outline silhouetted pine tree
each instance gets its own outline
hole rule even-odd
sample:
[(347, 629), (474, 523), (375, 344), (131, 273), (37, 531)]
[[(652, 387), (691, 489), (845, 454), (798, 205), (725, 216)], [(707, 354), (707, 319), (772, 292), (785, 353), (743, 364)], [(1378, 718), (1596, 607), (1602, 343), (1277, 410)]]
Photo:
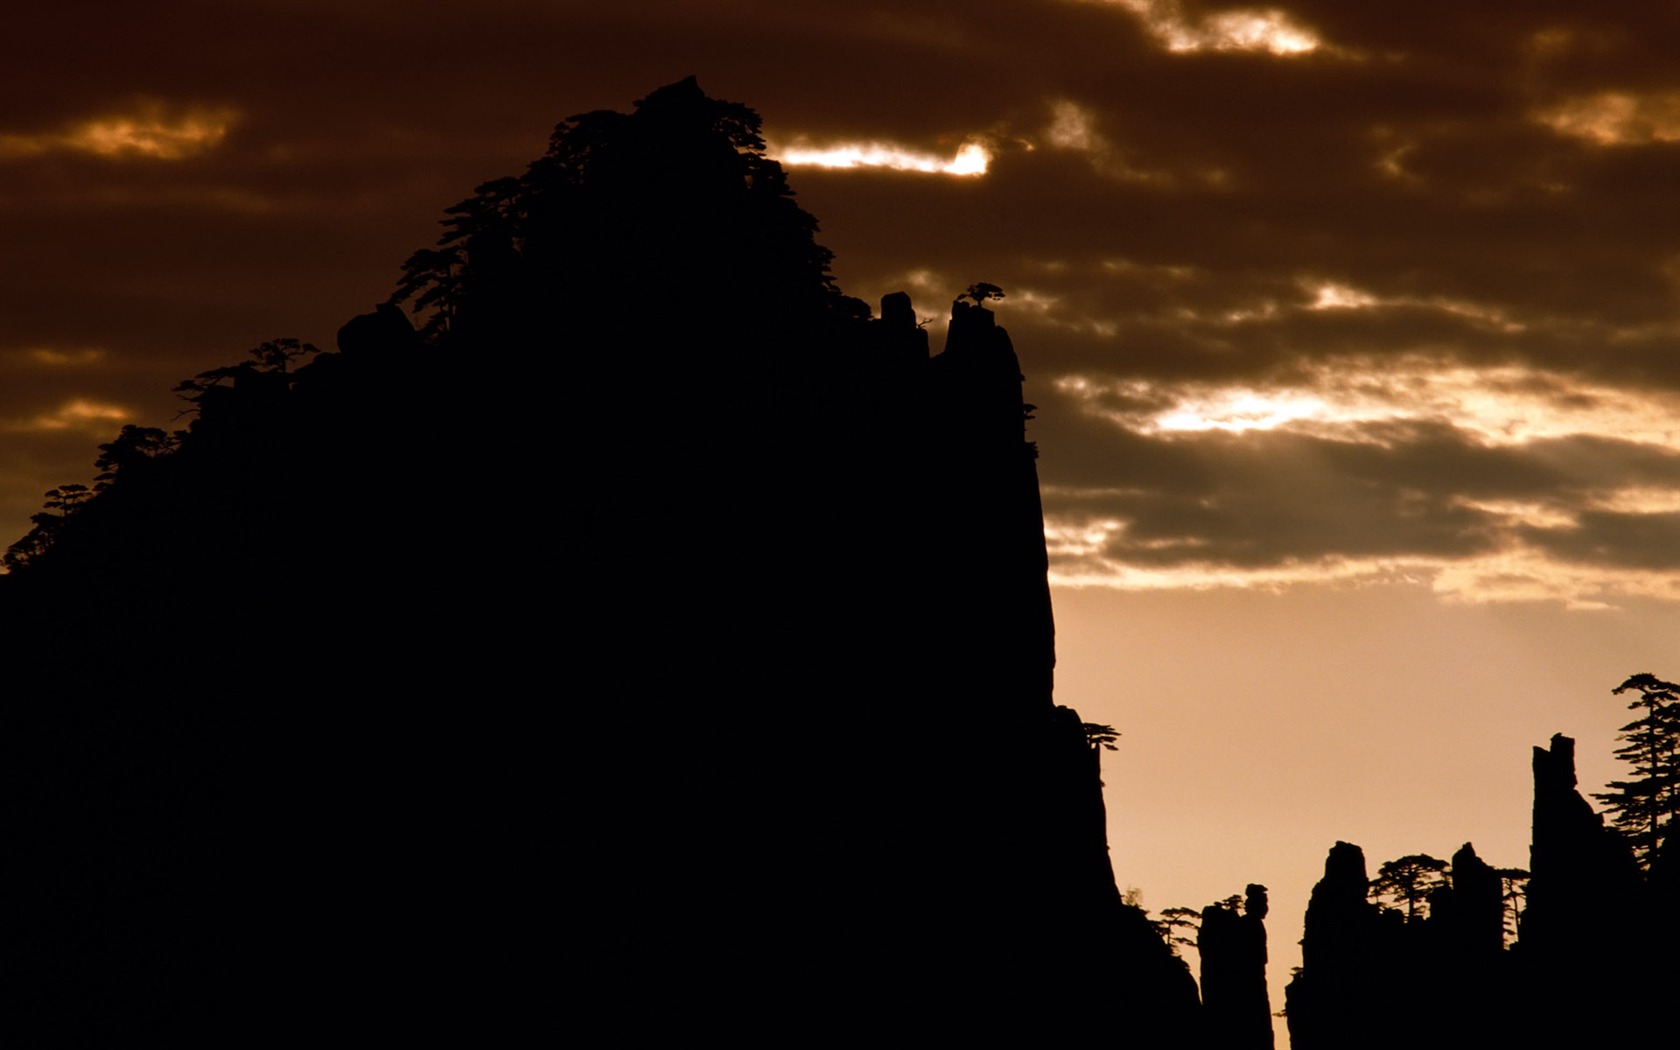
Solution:
[(1639, 695), (1627, 705), (1629, 710), (1643, 711), (1643, 715), (1620, 728), (1618, 739), (1623, 742), (1614, 755), (1633, 766), (1635, 775), (1631, 780), (1609, 782), (1607, 792), (1592, 794), (1612, 815), (1613, 825), (1631, 840), (1642, 867), (1648, 868), (1660, 849), (1668, 828), (1680, 806), (1680, 685), (1661, 680), (1649, 673), (1634, 674), (1611, 692), (1617, 695), (1632, 691)]

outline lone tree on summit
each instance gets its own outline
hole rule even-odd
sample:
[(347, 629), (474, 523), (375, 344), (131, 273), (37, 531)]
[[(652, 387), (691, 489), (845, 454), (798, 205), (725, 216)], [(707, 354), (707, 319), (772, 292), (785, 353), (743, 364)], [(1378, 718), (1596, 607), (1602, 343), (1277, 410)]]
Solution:
[(1631, 840), (1640, 863), (1648, 869), (1680, 805), (1680, 685), (1659, 679), (1647, 672), (1633, 675), (1611, 691), (1616, 695), (1635, 690), (1640, 696), (1628, 704), (1629, 710), (1642, 710), (1645, 714), (1621, 728), (1618, 739), (1624, 742), (1614, 754), (1634, 767), (1634, 779), (1608, 783), (1609, 791), (1592, 795), (1613, 815), (1613, 825)]

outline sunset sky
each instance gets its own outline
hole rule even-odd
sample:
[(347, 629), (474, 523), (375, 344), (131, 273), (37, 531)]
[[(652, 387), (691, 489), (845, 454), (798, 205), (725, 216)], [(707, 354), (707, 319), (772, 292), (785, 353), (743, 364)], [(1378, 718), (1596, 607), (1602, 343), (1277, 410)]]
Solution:
[(433, 242), (442, 208), (539, 155), (558, 119), (595, 108), (624, 109), (656, 87), (694, 73), (708, 94), (754, 106), (849, 295), (910, 291), (937, 344), (950, 299), (975, 280), (997, 283), (1034, 404), (1059, 631), (1058, 700), (1124, 733), (1105, 763), (1115, 869), (1151, 909), (1213, 902), (1256, 880), (1271, 886), (1273, 1009), (1280, 1008), (1308, 890), (1337, 838), (1362, 844), (1372, 865), (1407, 852), (1447, 856), (1467, 839), (1494, 865), (1527, 865), (1529, 748), (1561, 730), (1577, 737), (1588, 790), (1618, 772), (1609, 754), (1625, 711), (1609, 690), (1634, 671), (1680, 676), (1680, 1), (1294, 1), (1253, 7), (1154, 0), (506, 3), (274, 2), (105, 4), (71, 1), (9, 13), (0, 122), (0, 529), (10, 543), (54, 484), (91, 480), (96, 447), (126, 422), (174, 426), (173, 383), (283, 335), (330, 347), (338, 325), (389, 295), (408, 252)]

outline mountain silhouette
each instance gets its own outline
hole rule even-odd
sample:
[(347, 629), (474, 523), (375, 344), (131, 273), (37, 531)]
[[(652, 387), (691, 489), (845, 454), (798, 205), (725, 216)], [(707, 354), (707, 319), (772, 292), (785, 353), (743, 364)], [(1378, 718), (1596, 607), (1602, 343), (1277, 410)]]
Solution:
[[(584, 1009), (627, 1039), (714, 1033), (781, 1041), (882, 1032), (1063, 1041), (1122, 1032), (1137, 1045), (1193, 1044), (1201, 1030), (1195, 983), (1141, 910), (1121, 902), (1107, 855), (1098, 740), (1053, 697), (1054, 633), (1034, 446), (1026, 440), (1021, 365), (980, 284), (954, 301), (946, 343), (937, 355), (902, 293), (871, 309), (837, 290), (823, 249), (746, 106), (708, 98), (692, 78), (652, 92), (629, 113), (591, 112), (561, 122), (544, 157), (448, 210), (442, 240), (410, 257), (391, 300), (345, 324), (332, 351), (281, 338), (183, 383), (185, 429), (128, 428), (104, 448), (97, 490), (61, 489), (11, 555), (0, 598), (16, 693), (12, 763), (24, 792), (17, 986), (51, 1042), (99, 1042), (149, 1031), (232, 1042), (317, 1036), (505, 1040)], [(1239, 956), (1264, 968), (1264, 931), (1242, 926)]]

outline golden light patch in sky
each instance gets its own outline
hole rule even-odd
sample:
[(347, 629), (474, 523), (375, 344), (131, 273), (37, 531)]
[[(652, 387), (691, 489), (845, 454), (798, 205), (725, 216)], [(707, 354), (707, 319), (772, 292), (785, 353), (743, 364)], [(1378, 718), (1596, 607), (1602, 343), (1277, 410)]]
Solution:
[[(1310, 310), (1356, 309), (1380, 306), (1405, 306), (1432, 309), (1468, 319), (1504, 332), (1515, 333), (1523, 331), (1526, 325), (1514, 321), (1502, 310), (1479, 303), (1443, 297), (1398, 296), (1385, 298), (1345, 284), (1304, 279), (1299, 284), (1315, 298), (1306, 308)], [(1267, 302), (1259, 317), (1272, 316), (1275, 304)], [(1229, 315), (1232, 320), (1248, 319), (1249, 313), (1237, 312)]]
[(1680, 490), (1663, 489), (1647, 487), (1629, 487), (1596, 497), (1590, 504), (1591, 509), (1625, 514), (1680, 513)]
[(112, 423), (125, 421), (133, 417), (131, 412), (119, 406), (77, 398), (66, 402), (56, 410), (27, 419), (8, 421), (3, 425), (3, 429), (16, 432), (35, 432), (80, 429), (103, 433), (109, 430)]
[(1051, 119), (1045, 131), (1045, 140), (1056, 148), (1086, 151), (1105, 149), (1107, 144), (1095, 129), (1095, 123), (1089, 111), (1070, 99), (1059, 99), (1051, 102)]
[(1178, 0), (1112, 0), (1134, 13), (1158, 41), (1172, 52), (1223, 51), (1261, 51), (1280, 56), (1302, 55), (1319, 49), (1322, 43), (1312, 31), (1293, 22), (1285, 12), (1272, 8), (1250, 8), (1220, 12), (1196, 22), (1187, 21)]
[(1153, 417), (1156, 431), (1188, 431), (1221, 430), (1237, 433), (1249, 430), (1270, 430), (1294, 420), (1324, 418), (1334, 410), (1321, 399), (1311, 396), (1281, 396), (1277, 394), (1238, 389), (1223, 391), (1211, 398), (1181, 400), (1177, 406)]
[(1057, 308), (1062, 301), (1060, 296), (1029, 288), (1007, 289), (1005, 298), (991, 303), (990, 308), (999, 315), (1000, 320), (1006, 320), (1010, 312), (1019, 311), (1041, 314), (1048, 314)]
[(37, 134), (0, 134), (0, 159), (18, 158), (59, 151), (83, 152), (110, 158), (140, 157), (163, 160), (180, 160), (220, 145), (239, 116), (230, 108), (195, 108), (171, 117), (162, 102), (146, 101), (134, 113), (103, 116), (72, 124), (56, 132)]
[[(1644, 486), (1618, 488), (1585, 496), (1579, 503), (1578, 510), (1630, 515), (1680, 513), (1680, 489), (1667, 489)], [(1550, 529), (1574, 528), (1580, 524), (1579, 515), (1570, 509), (1553, 503), (1513, 500), (1475, 500), (1462, 498), (1454, 502), (1470, 508), (1497, 515), (1510, 521), (1537, 528)]]
[[(1045, 522), (1045, 537), (1047, 548), (1054, 554), (1083, 558), (1098, 555), (1111, 535), (1123, 529), (1125, 523), (1118, 519), (1110, 518), (1087, 521), (1063, 521), (1048, 517)], [(1047, 496), (1050, 488), (1045, 486)]]
[(1091, 110), (1070, 99), (1060, 98), (1049, 100), (1050, 119), (1035, 136), (1019, 139), (1020, 144), (1029, 151), (1042, 147), (1085, 154), (1094, 169), (1105, 176), (1124, 181), (1167, 187), (1186, 179), (1216, 188), (1227, 176), (1222, 172), (1210, 169), (1174, 171), (1136, 166), (1135, 158), (1128, 158), (1127, 151), (1118, 148), (1098, 131), (1098, 122)]
[(1536, 501), (1512, 500), (1479, 500), (1460, 497), (1453, 501), (1458, 505), (1498, 516), (1512, 522), (1538, 528), (1566, 528), (1575, 526), (1578, 520), (1576, 516), (1556, 506)]
[(77, 367), (95, 364), (105, 359), (106, 353), (102, 348), (85, 348), (73, 350), (65, 350), (48, 347), (33, 347), (26, 352), (28, 357), (36, 363), (53, 367)]
[[(1074, 587), (1105, 587), (1126, 590), (1203, 590), (1224, 589), (1278, 590), (1301, 584), (1370, 584), (1387, 582), (1424, 583), (1434, 578), (1441, 566), (1421, 559), (1352, 559), (1336, 557), (1307, 562), (1261, 567), (1239, 567), (1207, 562), (1192, 562), (1163, 566), (1140, 566), (1100, 557), (1085, 557), (1063, 565), (1062, 556), (1075, 552), (1049, 544), (1051, 560), (1050, 579), (1053, 586)], [(1114, 532), (1124, 532), (1124, 524), (1117, 522)]]
[[(1680, 450), (1680, 397), (1658, 390), (1638, 391), (1594, 385), (1517, 366), (1474, 368), (1415, 355), (1390, 359), (1348, 359), (1316, 366), (1306, 380), (1264, 388), (1208, 383), (1166, 383), (1135, 379), (1121, 380), (1074, 375), (1057, 378), (1056, 388), (1085, 403), (1086, 410), (1133, 430), (1151, 434), (1221, 430), (1236, 432), (1290, 427), (1320, 436), (1353, 441), (1378, 440), (1360, 431), (1360, 424), (1413, 421), (1448, 422), (1491, 446), (1524, 444), (1533, 440), (1587, 434)], [(1115, 408), (1107, 403), (1115, 398), (1122, 404), (1150, 404), (1160, 408)]]
[(895, 144), (879, 142), (847, 143), (818, 147), (803, 143), (771, 148), (769, 152), (785, 166), (810, 166), (838, 169), (874, 168), (969, 177), (985, 175), (992, 157), (985, 145), (970, 138), (949, 158), (918, 152)]
[[(1593, 534), (1606, 514), (1628, 516), (1621, 526), (1658, 537), (1680, 510), (1680, 485), (1603, 479), (1596, 491), (1562, 490), (1550, 495), (1496, 499), (1451, 495), (1451, 477), (1441, 478), (1443, 499), (1483, 515), (1493, 549), (1463, 556), (1306, 557), (1268, 565), (1231, 565), (1199, 552), (1194, 534), (1142, 544), (1126, 542), (1127, 522), (1113, 512), (1130, 490), (1045, 490), (1048, 503), (1073, 510), (1052, 510), (1047, 532), (1054, 582), (1067, 586), (1102, 586), (1131, 590), (1283, 587), (1298, 584), (1426, 583), (1444, 599), (1466, 602), (1548, 601), (1579, 609), (1605, 608), (1630, 597), (1680, 601), (1680, 570), (1637, 566), (1638, 551), (1600, 551), (1617, 532)], [(1451, 425), (1461, 437), (1488, 447), (1522, 446), (1540, 440), (1581, 436), (1631, 442), (1680, 456), (1680, 395), (1600, 386), (1557, 374), (1513, 366), (1476, 368), (1417, 355), (1390, 360), (1349, 360), (1319, 365), (1298, 381), (1271, 386), (1065, 376), (1055, 385), (1094, 415), (1133, 431), (1171, 440), (1193, 440), (1198, 433), (1296, 432), (1328, 440), (1388, 445), (1408, 438), (1392, 424)], [(1149, 557), (1133, 564), (1108, 552), (1128, 550), (1174, 554), (1164, 565)], [(1579, 445), (1541, 449), (1542, 456), (1578, 454)], [(1093, 513), (1080, 516), (1082, 501)]]
[(1423, 180), (1406, 166), (1409, 158), (1418, 148), (1419, 142), (1411, 136), (1404, 136), (1387, 127), (1378, 127), (1371, 130), (1377, 155), (1373, 164), (1384, 176), (1412, 185), (1419, 185)]
[(1680, 600), (1680, 572), (1575, 565), (1553, 559), (1536, 550), (1519, 546), (1503, 552), (1435, 566), (1431, 582), (1432, 590), (1445, 599), (1469, 603), (1554, 601), (1572, 609), (1589, 610), (1612, 608), (1618, 598), (1645, 598), (1669, 601)]
[(1348, 308), (1358, 308), (1375, 305), (1378, 301), (1375, 297), (1345, 285), (1331, 284), (1322, 284), (1315, 289), (1316, 300), (1307, 308), (1317, 310)]
[[(1208, 590), (1222, 589), (1280, 591), (1301, 585), (1364, 586), (1387, 584), (1421, 584), (1446, 601), (1469, 604), (1548, 602), (1583, 611), (1613, 608), (1619, 599), (1641, 598), (1680, 602), (1680, 572), (1576, 565), (1554, 559), (1537, 550), (1516, 544), (1505, 550), (1461, 559), (1329, 557), (1262, 567), (1243, 567), (1194, 561), (1166, 566), (1135, 565), (1099, 555), (1101, 540), (1084, 539), (1079, 527), (1051, 520), (1047, 521), (1047, 542), (1051, 558), (1050, 579), (1053, 586), (1076, 588), (1097, 587), (1131, 591)], [(1110, 533), (1123, 532), (1125, 524), (1104, 522)], [(1057, 539), (1072, 536), (1085, 540), (1071, 545)]]
[(1680, 141), (1680, 91), (1648, 94), (1607, 91), (1587, 96), (1576, 97), (1535, 113), (1535, 119), (1561, 134), (1584, 139), (1600, 145), (1640, 145)]

